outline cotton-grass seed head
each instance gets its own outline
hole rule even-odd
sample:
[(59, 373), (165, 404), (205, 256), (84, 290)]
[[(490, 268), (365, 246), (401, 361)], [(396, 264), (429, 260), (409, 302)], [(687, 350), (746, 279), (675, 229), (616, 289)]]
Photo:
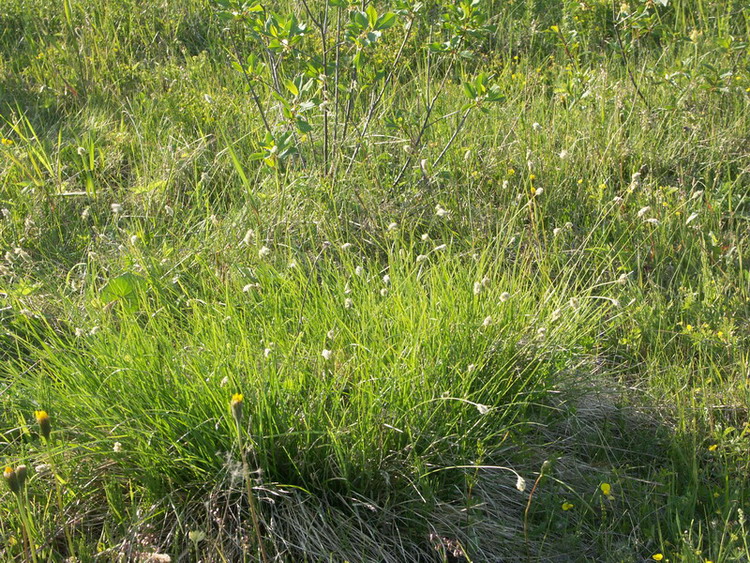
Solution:
[(43, 410), (39, 410), (34, 412), (35, 417), (38, 424), (40, 428), (40, 432), (42, 436), (45, 440), (49, 440), (51, 433), (51, 427), (50, 418), (47, 412)]
[(521, 492), (524, 492), (526, 488), (526, 482), (524, 478), (519, 475), (517, 477), (516, 485), (516, 489)]
[(240, 422), (242, 418), (243, 404), (244, 398), (241, 393), (236, 393), (231, 396), (230, 405), (231, 411), (235, 421)]

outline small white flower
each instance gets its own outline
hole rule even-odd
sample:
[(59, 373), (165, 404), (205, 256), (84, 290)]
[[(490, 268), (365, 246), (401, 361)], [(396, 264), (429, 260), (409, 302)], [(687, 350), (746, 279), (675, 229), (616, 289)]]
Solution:
[(228, 384), (229, 380), (229, 379), (226, 375), (220, 382), (220, 386), (223, 387), (224, 387)]
[(79, 338), (83, 336), (85, 333), (83, 329), (79, 327), (78, 326), (75, 330), (75, 336)]
[(329, 340), (333, 340), (335, 337), (335, 329), (330, 329), (327, 333), (326, 335)]
[(540, 327), (537, 331), (537, 337), (541, 339), (544, 339), (546, 336), (547, 332), (547, 328), (545, 327)]
[(428, 233), (423, 233), (420, 238), (421, 238), (422, 241), (426, 241), (430, 238)]
[(569, 304), (572, 309), (576, 311), (580, 308), (580, 303), (578, 299), (574, 297), (570, 299)]
[(610, 300), (612, 304), (615, 308), (619, 308), (620, 307), (620, 303), (619, 300), (612, 298), (614, 299), (610, 299)]
[(482, 324), (483, 327), (487, 327), (491, 325), (492, 321), (492, 317), (491, 316), (487, 316), (484, 320)]
[(488, 287), (491, 281), (489, 277), (490, 276), (484, 276), (481, 281), (482, 286), (487, 287)]
[(612, 201), (616, 204), (622, 203), (624, 200), (625, 199), (620, 196), (615, 196)]
[(567, 158), (569, 154), (567, 150), (562, 150), (558, 155), (560, 159), (565, 159)]
[(263, 353), (265, 358), (268, 358), (272, 352), (272, 349), (270, 348), (265, 348)]
[(626, 273), (622, 273), (619, 277), (617, 281), (618, 284), (622, 285), (626, 285), (628, 281), (629, 275)]
[(433, 252), (437, 252), (445, 249), (448, 246), (445, 244), (441, 244), (433, 249)]
[(536, 188), (535, 192), (534, 190), (534, 195), (536, 196), (540, 196), (543, 194), (544, 190), (544, 189), (540, 187), (541, 188)]
[(538, 122), (534, 122), (532, 125), (532, 129), (535, 131), (541, 131), (542, 127)]
[(467, 161), (468, 161), (471, 156), (471, 149), (467, 149), (465, 152), (464, 156), (464, 160)]
[(467, 371), (470, 373), (476, 370), (476, 365), (474, 364), (470, 364), (469, 366), (468, 364)]
[(353, 300), (350, 298), (346, 298), (344, 302), (344, 305), (346, 309), (348, 309), (352, 308), (353, 304)]
[(348, 242), (341, 245), (341, 250), (345, 251), (349, 249), (353, 246), (352, 243), (351, 243)]
[(247, 293), (248, 292), (249, 292), (257, 286), (257, 284), (248, 284), (243, 287), (243, 292)]
[(697, 190), (692, 194), (691, 199), (695, 199), (700, 197), (704, 193), (703, 190)]
[(362, 276), (364, 271), (363, 267), (361, 266), (357, 266), (355, 269), (355, 275), (360, 276)]
[(526, 488), (526, 482), (524, 478), (519, 475), (517, 478), (516, 485), (517, 490), (521, 492), (524, 492)]
[(487, 405), (485, 405), (477, 403), (475, 406), (480, 414), (480, 415), (484, 415), (488, 413), (490, 409)]
[(479, 295), (482, 291), (483, 287), (481, 283), (482, 282), (475, 282), (473, 287), (473, 291), (474, 295)]
[(11, 217), (11, 213), (9, 209), (5, 208), (4, 207), (1, 211), (3, 218), (7, 219)]
[(41, 476), (46, 476), (51, 473), (51, 468), (49, 464), (40, 464), (34, 467), (35, 474), (36, 473)]
[(510, 293), (506, 292), (502, 292), (500, 296), (500, 301), (503, 302), (507, 302), (510, 298), (511, 297)]
[(696, 219), (700, 215), (696, 212), (695, 212), (691, 214), (686, 221), (685, 225), (687, 226), (688, 225)]
[(650, 211), (651, 207), (650, 206), (646, 206), (642, 208), (637, 212), (637, 216), (640, 218)]
[(437, 216), (442, 218), (444, 217), (448, 217), (450, 214), (450, 212), (442, 207), (441, 205), (437, 205), (436, 208), (436, 214)]
[(167, 204), (168, 205), (164, 205), (164, 209), (165, 213), (169, 216), (171, 216), (175, 213), (174, 212), (173, 208), (169, 205)]
[(504, 180), (502, 184), (502, 188), (503, 190), (507, 190), (509, 187), (509, 182), (508, 180)]
[(573, 226), (572, 222), (566, 222), (564, 226), (565, 228), (569, 230), (573, 228)]
[(333, 352), (331, 350), (325, 349), (324, 349), (321, 354), (325, 360), (330, 360), (332, 356)]
[(293, 269), (297, 267), (297, 265), (296, 261), (293, 260), (289, 262), (288, 267), (288, 268)]
[(559, 319), (561, 315), (561, 310), (558, 308), (552, 312), (550, 320), (553, 322)]
[(562, 232), (562, 228), (558, 227), (557, 227), (553, 229), (553, 236), (557, 236)]
[(99, 326), (95, 326), (91, 328), (89, 332), (89, 335), (94, 335), (100, 331), (100, 327)]
[(110, 207), (113, 214), (118, 214), (122, 212), (122, 205), (118, 203), (112, 203)]
[(421, 254), (416, 257), (416, 262), (419, 263), (424, 261), (427, 260), (428, 257), (425, 255)]
[(242, 240), (242, 244), (247, 245), (245, 246), (249, 245), (252, 241), (254, 237), (255, 233), (254, 233), (253, 229), (248, 229), (244, 236)]
[(205, 93), (203, 97), (205, 102), (209, 104), (212, 104), (214, 100), (213, 99), (208, 93)]
[(122, 444), (119, 442), (115, 442), (113, 446), (113, 451), (116, 453), (120, 453), (122, 450)]
[(386, 274), (387, 275), (384, 275), (382, 279), (383, 283), (387, 285), (390, 284), (391, 280), (390, 275)]
[(350, 286), (348, 282), (345, 285), (344, 290), (344, 294), (347, 295), (351, 293), (352, 291)]
[(649, 218), (644, 221), (655, 226), (658, 226), (660, 223), (660, 221), (656, 218)]
[(380, 295), (384, 297), (388, 295), (388, 289), (386, 288), (382, 288), (380, 291)]
[(137, 244), (139, 237), (136, 235), (132, 235), (130, 238), (130, 240), (131, 244), (135, 246)]
[(398, 227), (398, 223), (395, 222), (391, 222), (388, 226), (388, 231), (395, 231)]
[(270, 248), (266, 246), (262, 246), (260, 250), (258, 252), (259, 258), (263, 258), (269, 255), (271, 252)]
[(90, 214), (90, 209), (91, 208), (87, 207), (82, 211), (81, 216), (81, 218), (84, 220), (88, 219), (88, 218)]

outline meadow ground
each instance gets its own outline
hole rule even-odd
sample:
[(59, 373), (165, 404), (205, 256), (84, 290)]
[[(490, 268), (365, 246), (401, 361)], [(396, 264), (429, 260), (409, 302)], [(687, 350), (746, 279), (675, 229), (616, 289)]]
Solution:
[(750, 305), (750, 9), (743, 0), (571, 1), (538, 0), (237, 2), (233, 0), (3, 0), (0, 11), (0, 460), (6, 468), (0, 502), (0, 558), (4, 561), (632, 561), (713, 562), (748, 561)]

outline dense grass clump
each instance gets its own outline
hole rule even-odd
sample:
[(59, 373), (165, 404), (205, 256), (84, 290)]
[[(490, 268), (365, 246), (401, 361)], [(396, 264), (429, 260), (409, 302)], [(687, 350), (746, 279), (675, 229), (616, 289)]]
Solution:
[(748, 559), (749, 331), (750, 11), (741, 0), (605, 3), (499, 0), (352, 3), (346, 0), (142, 2), (5, 0), (0, 7), (0, 447), (7, 487), (0, 496), (0, 556), (3, 560), (264, 561), (735, 561)]

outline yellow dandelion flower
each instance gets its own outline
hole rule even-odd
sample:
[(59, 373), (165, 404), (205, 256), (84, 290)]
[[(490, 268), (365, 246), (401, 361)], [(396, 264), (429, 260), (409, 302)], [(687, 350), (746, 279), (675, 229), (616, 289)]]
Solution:
[(664, 557), (664, 555), (660, 553), (655, 553), (657, 554), (654, 554), (650, 557), (655, 561), (662, 561)]
[(14, 143), (14, 141), (10, 140), (12, 139), (2, 138), (0, 142), (2, 145), (7, 146), (12, 146)]
[(568, 511), (574, 507), (573, 503), (565, 502), (561, 505), (562, 510), (564, 511)]
[(602, 483), (600, 487), (601, 490), (604, 495), (609, 496), (611, 491), (611, 485), (608, 483)]
[(20, 485), (17, 473), (10, 466), (6, 466), (4, 471), (3, 476), (11, 491), (17, 495), (20, 491)]
[(717, 450), (718, 448), (718, 444), (713, 444), (708, 447), (708, 450), (712, 452)]
[(232, 414), (237, 421), (241, 420), (242, 414), (242, 409), (244, 396), (240, 393), (234, 393), (231, 398), (230, 405)]
[(43, 438), (47, 441), (50, 437), (51, 431), (51, 427), (50, 418), (47, 412), (43, 410), (39, 410), (34, 412), (36, 420), (40, 427), (40, 432)]

